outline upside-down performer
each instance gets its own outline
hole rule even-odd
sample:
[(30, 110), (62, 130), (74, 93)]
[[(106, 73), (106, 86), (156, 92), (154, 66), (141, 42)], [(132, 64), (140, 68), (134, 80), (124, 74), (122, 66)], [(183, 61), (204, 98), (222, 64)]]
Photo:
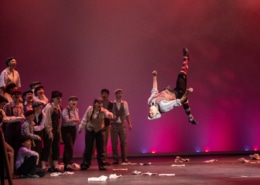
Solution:
[(167, 112), (178, 106), (183, 106), (184, 109), (188, 117), (188, 121), (193, 124), (197, 124), (197, 122), (194, 118), (190, 111), (190, 108), (188, 100), (188, 96), (189, 92), (191, 92), (194, 90), (191, 88), (187, 89), (187, 76), (189, 57), (189, 53), (187, 48), (183, 48), (183, 61), (182, 65), (181, 70), (178, 75), (176, 83), (176, 87), (173, 89), (169, 86), (162, 90), (163, 91), (158, 91), (157, 78), (157, 71), (152, 71), (153, 77), (153, 87), (151, 93), (151, 95), (148, 100), (148, 103), (150, 107), (148, 119), (151, 120), (160, 118), (162, 113)]

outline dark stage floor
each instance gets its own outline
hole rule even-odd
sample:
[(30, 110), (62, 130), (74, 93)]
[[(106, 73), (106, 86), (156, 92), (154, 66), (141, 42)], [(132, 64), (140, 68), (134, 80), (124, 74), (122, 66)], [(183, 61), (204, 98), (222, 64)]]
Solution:
[[(183, 158), (189, 158), (190, 162), (174, 163), (176, 156), (170, 157), (133, 157), (128, 159), (133, 164), (127, 165), (112, 165), (107, 167), (108, 170), (104, 172), (99, 170), (95, 158), (93, 161), (93, 165), (86, 171), (75, 171), (75, 173), (70, 175), (63, 175), (55, 177), (51, 177), (49, 173), (44, 178), (24, 179), (13, 179), (13, 185), (59, 185), (70, 184), (74, 185), (91, 184), (130, 185), (130, 184), (139, 185), (151, 185), (156, 184), (165, 185), (169, 184), (188, 185), (246, 185), (260, 185), (260, 160), (250, 160), (249, 155), (219, 155), (215, 156), (209, 155), (211, 156), (196, 156), (186, 157), (180, 156)], [(111, 174), (122, 175), (122, 176), (116, 179), (108, 179), (103, 182), (91, 182), (87, 180), (92, 177), (99, 177), (102, 175), (109, 177)], [(248, 163), (243, 163), (239, 161), (240, 157), (249, 160)], [(145, 174), (147, 172), (154, 173), (153, 175)], [(135, 176), (133, 172), (141, 173)], [(147, 163), (147, 165), (140, 165), (140, 163)], [(4, 184), (9, 184), (6, 180)], [(108, 161), (113, 162), (110, 158)]]

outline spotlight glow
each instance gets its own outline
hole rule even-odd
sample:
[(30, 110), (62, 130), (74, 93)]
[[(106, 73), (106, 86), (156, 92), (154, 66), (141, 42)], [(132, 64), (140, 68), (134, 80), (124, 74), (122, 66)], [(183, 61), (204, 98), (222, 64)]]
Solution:
[(197, 153), (201, 152), (201, 148), (200, 147), (196, 147), (196, 149), (195, 149)]
[(147, 149), (143, 148), (141, 151), (141, 153), (145, 154), (146, 152), (147, 154)]
[(247, 151), (251, 150), (250, 149), (250, 147), (248, 146), (244, 146), (244, 150)]
[(205, 151), (206, 153), (210, 151), (209, 147), (205, 147), (204, 149), (204, 153)]

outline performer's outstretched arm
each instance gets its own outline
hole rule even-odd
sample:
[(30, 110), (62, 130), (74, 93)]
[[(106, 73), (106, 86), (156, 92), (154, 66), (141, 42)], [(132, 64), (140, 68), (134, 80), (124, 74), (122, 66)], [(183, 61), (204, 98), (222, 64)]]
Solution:
[(153, 75), (153, 89), (154, 89), (158, 90), (157, 77), (157, 71), (154, 70), (152, 73)]

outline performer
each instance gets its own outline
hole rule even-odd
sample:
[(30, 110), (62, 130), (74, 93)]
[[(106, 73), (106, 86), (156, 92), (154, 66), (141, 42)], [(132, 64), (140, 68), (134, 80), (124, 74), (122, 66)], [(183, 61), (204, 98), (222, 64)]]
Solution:
[(62, 139), (64, 143), (63, 164), (64, 162), (64, 171), (73, 171), (72, 167), (73, 161), (72, 163), (73, 155), (73, 149), (76, 138), (77, 126), (80, 122), (79, 113), (79, 111), (77, 107), (78, 102), (78, 98), (75, 96), (70, 96), (68, 100), (68, 105), (63, 109), (62, 114), (62, 119), (63, 119), (61, 127), (61, 133)]
[(21, 81), (19, 73), (16, 69), (17, 63), (16, 58), (12, 57), (9, 57), (6, 61), (6, 65), (7, 67), (1, 72), (0, 77), (0, 94), (3, 95), (4, 91), (4, 90), (8, 84), (13, 83), (19, 88), (21, 88)]
[(151, 93), (151, 95), (148, 100), (148, 105), (149, 103), (150, 109), (148, 119), (151, 120), (160, 118), (162, 113), (167, 112), (173, 109), (174, 108), (182, 105), (188, 117), (189, 122), (193, 124), (197, 124), (197, 121), (196, 121), (191, 113), (189, 104), (187, 95), (188, 96), (189, 92), (191, 92), (194, 90), (191, 88), (187, 89), (187, 76), (189, 57), (189, 53), (187, 48), (183, 48), (183, 64), (181, 70), (178, 75), (176, 83), (176, 87), (173, 89), (169, 86), (159, 92), (157, 86), (158, 88), (157, 81), (157, 71), (152, 71), (153, 77), (153, 87)]
[(104, 118), (114, 119), (112, 118), (116, 117), (110, 112), (102, 106), (103, 102), (103, 98), (99, 97), (94, 100), (93, 105), (88, 107), (83, 117), (78, 129), (79, 133), (81, 133), (82, 129), (85, 128), (85, 147), (83, 155), (83, 161), (81, 165), (81, 170), (86, 170), (90, 167), (93, 151), (93, 146), (95, 141), (96, 143), (97, 155), (97, 159), (100, 172), (101, 171), (107, 170), (104, 166), (106, 157), (105, 156), (105, 148), (104, 141), (105, 129), (105, 125)]
[(111, 137), (112, 151), (112, 155), (114, 162), (111, 164), (115, 165), (119, 164), (119, 158), (118, 145), (120, 146), (122, 163), (123, 164), (129, 163), (128, 159), (127, 158), (127, 134), (126, 124), (127, 122), (129, 131), (133, 129), (132, 122), (130, 116), (129, 106), (127, 101), (123, 100), (123, 90), (121, 89), (116, 89), (115, 92), (115, 98), (113, 106), (113, 112), (116, 117), (116, 118), (112, 120), (111, 125)]

